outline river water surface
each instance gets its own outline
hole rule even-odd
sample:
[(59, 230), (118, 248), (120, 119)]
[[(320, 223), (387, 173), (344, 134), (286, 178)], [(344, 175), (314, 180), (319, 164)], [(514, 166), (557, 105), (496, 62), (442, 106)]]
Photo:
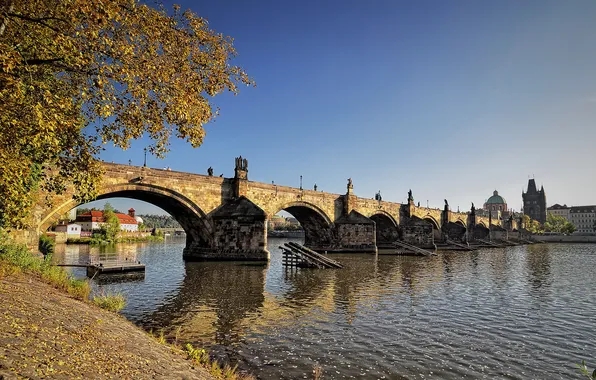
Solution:
[[(547, 244), (502, 248), (483, 249), (473, 252), (443, 252), (432, 258), (358, 254), (332, 255), (346, 267), (340, 270), (288, 269), (282, 266), (279, 246), (287, 240), (270, 238), (271, 262), (267, 265), (227, 262), (183, 262), (184, 239), (173, 239), (163, 243), (123, 244), (107, 249), (122, 256), (134, 255), (147, 266), (145, 276), (102, 276), (92, 281), (95, 293), (123, 292), (129, 302), (121, 314), (147, 330), (162, 331), (166, 337), (210, 348), (220, 357), (228, 359), (262, 379), (285, 379), (312, 378), (313, 365), (323, 366), (324, 379), (462, 379), (562, 379), (579, 378), (576, 365), (584, 358), (593, 368), (596, 364), (596, 245)], [(100, 250), (86, 246), (62, 246), (56, 259), (68, 262), (84, 262)], [(85, 276), (84, 270), (74, 269), (75, 276)]]

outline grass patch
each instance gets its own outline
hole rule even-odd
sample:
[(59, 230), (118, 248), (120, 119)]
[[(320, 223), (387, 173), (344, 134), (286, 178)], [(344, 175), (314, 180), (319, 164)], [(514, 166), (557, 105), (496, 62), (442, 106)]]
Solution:
[(237, 372), (237, 366), (232, 367), (226, 364), (222, 367), (217, 361), (211, 360), (210, 356), (206, 350), (194, 348), (191, 344), (187, 344), (183, 347), (188, 359), (192, 360), (194, 363), (208, 370), (211, 375), (218, 379), (235, 380), (254, 380), (255, 378), (251, 375), (241, 374)]
[(66, 244), (90, 244), (92, 240), (92, 238), (90, 237), (84, 237), (82, 238), (67, 238)]
[(157, 340), (158, 343), (169, 346), (173, 351), (186, 356), (190, 360), (197, 366), (201, 367), (207, 370), (214, 378), (224, 380), (257, 380), (254, 376), (247, 374), (239, 373), (236, 366), (232, 367), (227, 364), (223, 366), (216, 361), (211, 359), (210, 355), (205, 349), (199, 348), (194, 348), (191, 344), (187, 344), (183, 347), (178, 344), (178, 336), (180, 332), (180, 328), (178, 328), (176, 332), (176, 337), (174, 342), (168, 342), (164, 335), (163, 329), (161, 329), (158, 335), (155, 335), (151, 329), (148, 334)]
[(93, 303), (103, 309), (114, 312), (118, 312), (122, 310), (126, 305), (126, 301), (125, 297), (121, 294), (107, 294), (103, 295), (95, 296), (92, 300)]
[(53, 286), (58, 289), (65, 291), (77, 299), (82, 300), (87, 300), (90, 293), (90, 287), (88, 282), (74, 279), (62, 268), (51, 265), (51, 254), (47, 254), (45, 258), (38, 257), (32, 254), (26, 246), (15, 244), (9, 241), (6, 236), (0, 236), (0, 277), (16, 274), (22, 272), (32, 274), (38, 277), (43, 281)]

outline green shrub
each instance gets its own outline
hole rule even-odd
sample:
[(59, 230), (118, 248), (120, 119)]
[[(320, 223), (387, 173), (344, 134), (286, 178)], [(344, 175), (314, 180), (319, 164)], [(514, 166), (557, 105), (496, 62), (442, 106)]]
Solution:
[(186, 344), (184, 348), (187, 354), (188, 358), (196, 362), (201, 365), (206, 365), (210, 366), (211, 365), (211, 361), (208, 353), (203, 349), (196, 349), (190, 344)]
[(99, 295), (94, 297), (92, 301), (94, 304), (106, 310), (114, 312), (118, 312), (122, 310), (126, 306), (126, 302), (125, 297), (121, 294), (105, 294), (103, 295)]
[(38, 246), (39, 251), (45, 256), (53, 254), (55, 250), (55, 240), (46, 235), (41, 235), (39, 239)]

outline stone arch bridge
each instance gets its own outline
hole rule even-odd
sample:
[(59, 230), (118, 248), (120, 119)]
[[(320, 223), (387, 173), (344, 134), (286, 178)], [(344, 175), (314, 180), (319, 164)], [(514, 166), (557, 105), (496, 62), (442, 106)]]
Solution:
[[(447, 204), (443, 210), (416, 206), (412, 199), (407, 205), (355, 196), (350, 179), (345, 194), (336, 194), (249, 181), (247, 161), (237, 157), (234, 178), (227, 178), (108, 163), (103, 164), (104, 173), (97, 199), (123, 197), (141, 200), (156, 205), (172, 215), (181, 225), (187, 235), (184, 259), (223, 260), (268, 260), (267, 239), (267, 220), (282, 210), (289, 212), (300, 222), (305, 232), (305, 245), (318, 251), (357, 252), (377, 252), (377, 248), (389, 245), (396, 240), (402, 240), (423, 247), (432, 247), (435, 241), (447, 239), (465, 241), (488, 236), (490, 228), (499, 228), (499, 222), (470, 213), (451, 212)], [(26, 233), (31, 244), (65, 213), (78, 205), (69, 192), (58, 197), (51, 208), (40, 204), (34, 209), (34, 227)]]

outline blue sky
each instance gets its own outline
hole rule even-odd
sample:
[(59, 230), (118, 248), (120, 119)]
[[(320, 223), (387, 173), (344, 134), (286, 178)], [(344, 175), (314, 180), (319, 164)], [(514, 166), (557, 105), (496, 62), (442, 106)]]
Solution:
[[(182, 1), (180, 6), (208, 19), (212, 29), (233, 37), (239, 55), (235, 61), (255, 79), (257, 88), (243, 88), (238, 96), (223, 95), (212, 99), (222, 112), (215, 122), (207, 125), (204, 145), (195, 150), (182, 141), (172, 141), (171, 151), (165, 160), (148, 157), (148, 166), (202, 174), (212, 165), (216, 175), (233, 176), (234, 157), (241, 155), (249, 159), (249, 179), (298, 187), (300, 174), (307, 189), (317, 183), (319, 190), (344, 194), (347, 178), (352, 177), (356, 195), (372, 198), (379, 189), (385, 200), (404, 202), (411, 187), (416, 201), (440, 208), (446, 197), (453, 208), (469, 209), (471, 201), (480, 206), (496, 188), (514, 210), (521, 208), (521, 193), (531, 175), (545, 187), (548, 204), (565, 203), (569, 205), (596, 204), (594, 165), (596, 158), (596, 1), (587, 0), (567, 1), (299, 1)], [(103, 160), (142, 165), (144, 141), (136, 141), (128, 151), (108, 147), (102, 156)], [(135, 201), (113, 200), (113, 205), (126, 210), (130, 204), (142, 213), (152, 209)]]

